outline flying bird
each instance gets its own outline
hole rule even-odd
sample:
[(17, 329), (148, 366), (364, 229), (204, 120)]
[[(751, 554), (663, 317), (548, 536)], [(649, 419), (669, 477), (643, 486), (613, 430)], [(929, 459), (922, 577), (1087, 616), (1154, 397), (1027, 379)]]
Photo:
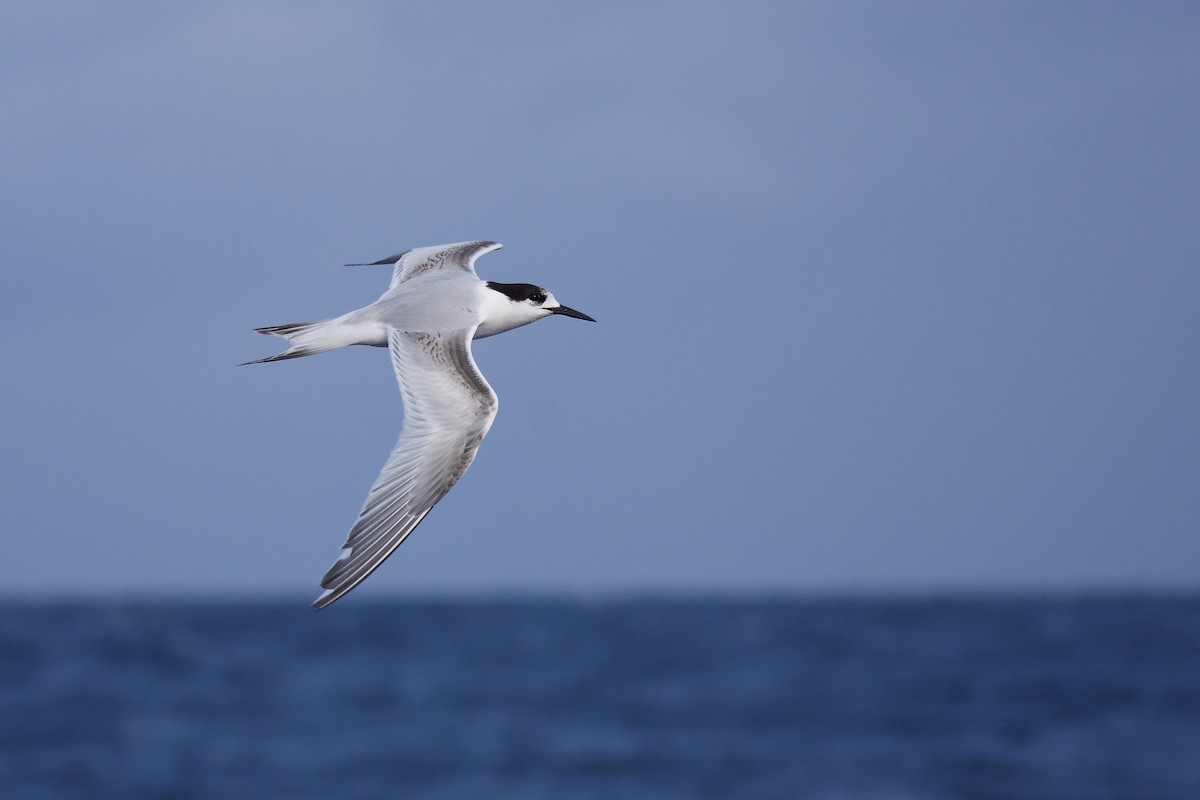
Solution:
[(338, 558), (321, 581), (322, 593), (312, 604), (317, 610), (334, 602), (359, 584), (396, 549), (468, 469), (497, 412), (497, 396), (476, 365), (471, 350), (472, 340), (497, 334), (555, 315), (595, 322), (590, 316), (560, 304), (550, 292), (533, 284), (483, 281), (475, 273), (475, 262), (481, 255), (502, 248), (496, 241), (475, 241), (412, 249), (370, 264), (394, 266), (390, 287), (374, 303), (330, 320), (257, 328), (257, 332), (286, 338), (290, 347), (281, 354), (245, 363), (252, 364), (288, 360), (354, 344), (388, 347), (402, 398), (405, 417), (399, 439), (371, 488)]

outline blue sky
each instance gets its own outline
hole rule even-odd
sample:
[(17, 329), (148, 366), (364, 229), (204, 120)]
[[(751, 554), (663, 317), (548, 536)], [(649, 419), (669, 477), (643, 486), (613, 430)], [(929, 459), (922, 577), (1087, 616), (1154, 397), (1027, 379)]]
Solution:
[(0, 357), (6, 379), (0, 429), (6, 478), (0, 504), (0, 593), (314, 594), (398, 432), (402, 411), (385, 352), (361, 347), (280, 364), (234, 367), (277, 348), (252, 327), (333, 316), (374, 300), (388, 273), (339, 265), (439, 242), (494, 238), (506, 248), (479, 261), (482, 278), (540, 283), (600, 324), (554, 319), (476, 344), (476, 359), (501, 398), (500, 414), (471, 471), (404, 546), (351, 597), (413, 592), (854, 591), (1046, 588), (1196, 588), (1200, 581), (1200, 69), (1200, 7), (1190, 3), (618, 3), (62, 3), (18, 4), (0, 13), (0, 218), (6, 261)]

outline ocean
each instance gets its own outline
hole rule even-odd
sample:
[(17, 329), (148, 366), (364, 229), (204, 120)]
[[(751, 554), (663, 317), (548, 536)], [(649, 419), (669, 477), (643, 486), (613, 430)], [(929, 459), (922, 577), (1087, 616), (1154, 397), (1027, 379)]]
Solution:
[(3, 800), (303, 798), (578, 799), (1001, 800), (1197, 800), (1200, 796), (1200, 595), (1054, 598), (514, 600), (356, 602), (353, 596), (318, 614), (296, 602), (5, 602), (0, 612), (0, 796)]

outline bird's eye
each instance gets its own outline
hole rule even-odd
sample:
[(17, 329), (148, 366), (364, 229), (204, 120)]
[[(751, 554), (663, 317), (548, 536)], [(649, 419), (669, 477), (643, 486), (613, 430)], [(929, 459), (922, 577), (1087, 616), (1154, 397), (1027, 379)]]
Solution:
[(539, 305), (546, 300), (546, 295), (542, 293), (535, 293), (530, 296), (530, 300), (534, 303)]

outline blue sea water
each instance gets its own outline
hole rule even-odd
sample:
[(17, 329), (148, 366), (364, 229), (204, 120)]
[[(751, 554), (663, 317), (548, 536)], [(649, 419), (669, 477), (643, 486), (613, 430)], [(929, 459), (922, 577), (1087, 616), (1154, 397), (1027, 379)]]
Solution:
[(297, 603), (7, 603), (0, 614), (0, 798), (70, 800), (74, 798), (642, 798), (812, 798), (816, 800), (1070, 799), (1193, 800), (1200, 797), (1200, 596), (1057, 599), (510, 601), (357, 603), (352, 598), (318, 614)]

